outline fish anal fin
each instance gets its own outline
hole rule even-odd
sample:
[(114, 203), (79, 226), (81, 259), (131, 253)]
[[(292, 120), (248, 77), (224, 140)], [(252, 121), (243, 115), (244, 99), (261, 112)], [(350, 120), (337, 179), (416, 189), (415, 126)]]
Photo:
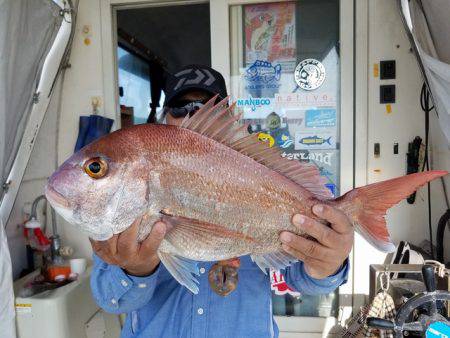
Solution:
[(251, 258), (266, 275), (267, 273), (267, 269), (282, 270), (294, 263), (298, 261), (298, 259), (294, 257), (282, 250), (266, 254), (258, 255), (251, 255)]
[(198, 267), (196, 262), (185, 258), (170, 254), (161, 252), (158, 251), (158, 255), (162, 263), (175, 279), (182, 285), (189, 289), (193, 294), (198, 294), (199, 290), (198, 284), (199, 284), (198, 280), (193, 275), (199, 275)]
[(227, 106), (228, 97), (215, 105), (212, 105), (218, 97), (214, 97), (203, 107), (191, 117), (184, 120), (181, 127), (195, 132), (225, 145), (249, 157), (284, 176), (320, 198), (329, 198), (333, 197), (330, 190), (325, 185), (326, 179), (320, 176), (318, 168), (313, 164), (290, 160), (281, 156), (281, 151), (274, 147), (271, 148), (268, 143), (260, 141), (257, 134), (250, 134), (237, 122), (238, 118), (234, 112), (235, 105)]

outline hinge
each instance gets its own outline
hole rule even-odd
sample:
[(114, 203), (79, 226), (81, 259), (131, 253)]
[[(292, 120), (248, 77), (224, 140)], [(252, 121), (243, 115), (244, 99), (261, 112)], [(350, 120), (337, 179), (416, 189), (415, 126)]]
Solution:
[(71, 8), (64, 8), (66, 9), (62, 9), (59, 11), (59, 15), (63, 17), (66, 15), (64, 14), (72, 14), (72, 12), (73, 12)]
[(39, 102), (40, 92), (37, 92), (33, 94), (33, 98), (32, 101), (33, 99), (33, 104), (37, 104)]
[(9, 188), (11, 184), (11, 181), (9, 181), (4, 183), (3, 182), (2, 187), (4, 191), (4, 193), (8, 192)]

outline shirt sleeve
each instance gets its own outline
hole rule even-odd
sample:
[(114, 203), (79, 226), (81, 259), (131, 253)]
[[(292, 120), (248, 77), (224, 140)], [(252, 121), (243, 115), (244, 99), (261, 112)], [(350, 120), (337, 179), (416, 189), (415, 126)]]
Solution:
[(108, 312), (116, 314), (127, 313), (137, 310), (148, 304), (152, 297), (155, 289), (160, 266), (149, 276), (143, 277), (132, 276), (127, 274), (118, 266), (108, 264), (95, 254), (93, 256), (94, 264), (90, 282), (93, 296), (98, 305), (103, 309)]
[(303, 262), (298, 262), (285, 269), (283, 274), (286, 282), (289, 286), (297, 291), (308, 295), (323, 294), (327, 294), (334, 291), (339, 286), (347, 282), (349, 267), (349, 260), (347, 258), (340, 269), (333, 275), (322, 279), (316, 279), (309, 276), (305, 271)]

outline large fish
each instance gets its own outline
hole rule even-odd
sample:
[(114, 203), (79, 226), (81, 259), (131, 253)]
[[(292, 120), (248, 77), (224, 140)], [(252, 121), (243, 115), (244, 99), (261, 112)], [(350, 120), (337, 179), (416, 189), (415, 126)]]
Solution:
[(46, 196), (58, 213), (96, 240), (105, 240), (123, 231), (143, 214), (148, 221), (140, 227), (140, 239), (145, 238), (155, 221), (162, 219), (170, 227), (158, 251), (161, 261), (177, 280), (193, 292), (198, 293), (197, 281), (194, 276), (197, 272), (195, 261), (210, 261), (223, 260), (250, 254), (255, 262), (264, 270), (268, 268), (281, 269), (297, 261), (282, 250), (278, 235), (285, 230), (303, 235), (290, 221), (296, 212), (316, 219), (310, 208), (317, 203), (324, 203), (342, 210), (353, 223), (357, 231), (379, 249), (388, 251), (394, 248), (390, 240), (384, 217), (387, 210), (430, 180), (445, 175), (446, 171), (432, 171), (414, 174), (354, 189), (340, 198), (332, 199), (317, 168), (313, 165), (281, 158), (279, 150), (259, 140), (256, 134), (249, 135), (244, 127), (236, 123), (239, 117), (232, 114), (234, 104), (228, 109), (225, 100), (214, 106), (212, 99), (191, 118), (187, 117), (180, 126), (145, 124), (117, 131), (88, 145), (72, 156), (51, 176), (46, 187)]

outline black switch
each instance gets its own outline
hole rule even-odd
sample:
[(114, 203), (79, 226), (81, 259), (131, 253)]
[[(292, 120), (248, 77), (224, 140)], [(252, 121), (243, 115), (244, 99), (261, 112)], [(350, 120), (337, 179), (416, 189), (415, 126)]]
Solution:
[(380, 155), (380, 143), (375, 143), (374, 146), (374, 155), (375, 157), (379, 157)]
[(380, 88), (380, 103), (383, 104), (395, 103), (396, 90), (395, 85), (381, 85)]
[(394, 143), (393, 152), (394, 154), (398, 154), (399, 150), (399, 145), (398, 143)]
[(384, 61), (380, 61), (380, 78), (381, 80), (394, 79), (396, 78), (396, 61), (394, 60), (388, 60)]

